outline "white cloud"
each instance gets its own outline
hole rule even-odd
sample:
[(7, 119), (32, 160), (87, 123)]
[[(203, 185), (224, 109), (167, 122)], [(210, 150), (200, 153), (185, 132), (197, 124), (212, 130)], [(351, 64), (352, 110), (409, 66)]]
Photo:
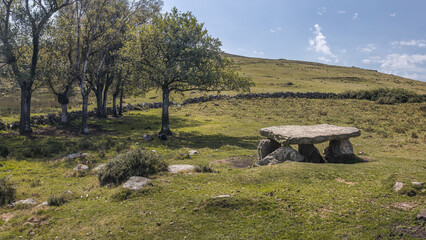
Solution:
[(339, 14), (346, 14), (346, 11), (342, 10), (335, 11)]
[(257, 55), (263, 55), (264, 53), (265, 52), (259, 51), (254, 50), (253, 53)]
[(365, 53), (369, 53), (373, 52), (376, 48), (375, 44), (369, 44), (365, 47), (357, 48), (358, 51)]
[(269, 31), (272, 33), (279, 32), (277, 31), (282, 31), (282, 28), (280, 27), (276, 27), (278, 28), (271, 28)]
[(425, 47), (426, 47), (426, 40), (412, 40), (406, 41), (402, 40), (404, 41), (395, 41), (391, 43), (392, 45), (407, 46)]
[(425, 81), (426, 79), (426, 55), (418, 54), (411, 54), (413, 55), (405, 54), (401, 54), (391, 53), (393, 54), (388, 54), (385, 58), (375, 57), (364, 59), (361, 61), (365, 64), (380, 64), (381, 71), (390, 74), (398, 75), (403, 76), (408, 78), (417, 79)]
[(359, 13), (354, 13), (354, 16), (353, 14), (352, 20), (356, 20), (359, 19)]
[(392, 13), (388, 16), (393, 17), (397, 16), (396, 15), (396, 13)]
[(391, 54), (387, 55), (385, 59), (381, 61), (381, 67), (384, 69), (395, 70), (414, 71), (419, 72), (426, 71), (426, 68), (423, 68), (417, 65), (425, 63), (426, 61), (426, 55), (416, 54), (410, 55), (403, 53), (405, 54)]
[(326, 7), (321, 7), (323, 8), (319, 8), (317, 11), (317, 14), (321, 16), (323, 16), (326, 12)]
[(321, 31), (321, 27), (317, 24), (314, 25), (315, 31), (312, 32), (316, 35), (315, 39), (310, 39), (309, 41), (310, 49), (314, 50), (319, 53), (323, 55), (319, 58), (320, 60), (326, 62), (330, 62), (332, 58), (336, 64), (339, 61), (337, 56), (333, 54), (326, 40), (326, 36), (323, 35)]

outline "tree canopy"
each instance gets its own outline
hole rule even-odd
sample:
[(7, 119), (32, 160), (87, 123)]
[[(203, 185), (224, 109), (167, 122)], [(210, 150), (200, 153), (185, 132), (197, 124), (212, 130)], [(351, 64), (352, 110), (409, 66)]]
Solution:
[(141, 87), (155, 88), (162, 90), (163, 98), (162, 129), (160, 133), (170, 135), (168, 110), (169, 104), (169, 96), (171, 92), (180, 92), (196, 90), (203, 91), (221, 91), (225, 90), (248, 91), (252, 83), (250, 79), (240, 76), (234, 63), (230, 58), (224, 57), (221, 48), (221, 41), (209, 35), (203, 24), (198, 22), (191, 12), (181, 13), (174, 7), (171, 12), (155, 16), (150, 24), (140, 26), (133, 29), (132, 36), (126, 44), (122, 53), (132, 64), (135, 73), (133, 76), (140, 79)]

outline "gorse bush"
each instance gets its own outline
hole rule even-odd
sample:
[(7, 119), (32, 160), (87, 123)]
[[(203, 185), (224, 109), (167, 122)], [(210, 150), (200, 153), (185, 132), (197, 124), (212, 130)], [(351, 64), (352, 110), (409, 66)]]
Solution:
[(15, 198), (16, 190), (15, 186), (9, 181), (9, 177), (2, 177), (4, 178), (0, 178), (0, 206), (2, 206), (6, 204), (9, 204), (13, 202)]
[(380, 104), (390, 104), (403, 103), (424, 102), (426, 99), (426, 97), (410, 91), (404, 89), (398, 88), (388, 89), (390, 88), (377, 88), (379, 89), (367, 90), (347, 91), (341, 95), (345, 96), (344, 97), (352, 99), (363, 99), (368, 100), (375, 101)]
[(147, 177), (158, 172), (167, 170), (167, 163), (161, 160), (160, 160), (159, 156), (148, 150), (135, 149), (131, 151), (118, 155), (107, 163), (107, 164), (98, 174), (98, 178), (101, 185), (105, 185), (110, 183), (118, 185), (127, 180), (132, 176), (138, 176)]

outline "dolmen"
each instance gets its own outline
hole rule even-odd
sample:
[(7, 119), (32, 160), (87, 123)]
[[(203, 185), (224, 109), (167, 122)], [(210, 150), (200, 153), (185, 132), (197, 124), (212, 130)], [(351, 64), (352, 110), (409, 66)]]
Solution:
[[(333, 163), (350, 163), (359, 158), (355, 156), (352, 145), (349, 139), (353, 137), (357, 137), (361, 135), (361, 131), (354, 127), (343, 127), (326, 124), (320, 124), (322, 125), (306, 126), (293, 125), (268, 127), (260, 129), (260, 134), (267, 138), (260, 141), (258, 148), (258, 156), (257, 165), (266, 165), (279, 163), (287, 161), (322, 163), (326, 162)], [(324, 157), (314, 145), (314, 144), (326, 142), (329, 141), (329, 145), (324, 151)], [(298, 150), (296, 150), (289, 145), (298, 144)]]

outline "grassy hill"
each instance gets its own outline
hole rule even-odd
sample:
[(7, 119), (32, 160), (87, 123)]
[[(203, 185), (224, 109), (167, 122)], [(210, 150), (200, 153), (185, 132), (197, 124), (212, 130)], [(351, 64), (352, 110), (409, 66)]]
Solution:
[(240, 56), (230, 55), (241, 67), (241, 71), (244, 75), (252, 78), (257, 85), (251, 90), (254, 92), (275, 92), (279, 91), (306, 92), (310, 91), (339, 93), (349, 90), (369, 89), (381, 87), (396, 88), (402, 88), (416, 92), (420, 94), (426, 94), (426, 82), (417, 81), (397, 76), (381, 73), (375, 70), (370, 70), (352, 67), (343, 67), (310, 62), (296, 61), (282, 59), (276, 60), (242, 57)]
[[(192, 104), (170, 109), (172, 135), (167, 142), (159, 140), (145, 141), (142, 136), (146, 134), (155, 135), (161, 127), (161, 109), (127, 112), (124, 117), (102, 120), (92, 119), (88, 122), (91, 132), (87, 137), (78, 133), (79, 120), (68, 127), (42, 126), (35, 128), (33, 137), (20, 137), (13, 131), (0, 131), (0, 154), (7, 148), (10, 153), (8, 157), (0, 157), (0, 178), (7, 177), (16, 187), (16, 200), (32, 198), (38, 203), (63, 197), (65, 202), (38, 207), (19, 205), (14, 207), (0, 206), (0, 239), (426, 239), (424, 220), (416, 220), (416, 215), (426, 207), (425, 187), (414, 187), (411, 182), (426, 182), (426, 160), (424, 154), (426, 147), (426, 102), (389, 105), (380, 105), (372, 101), (348, 99), (234, 99)], [(385, 86), (406, 88), (424, 94), (425, 83), (360, 69), (284, 60), (271, 60), (236, 57), (243, 73), (253, 78), (257, 85), (253, 92), (294, 91), (339, 92), (354, 89), (365, 89)], [(260, 128), (276, 125), (311, 125), (325, 123), (343, 126), (355, 126), (361, 130), (361, 136), (352, 140), (355, 153), (367, 161), (359, 164), (319, 164), (291, 162), (268, 166), (252, 167), (257, 152), (256, 147), (262, 138), (259, 134)], [(87, 164), (91, 169), (110, 160), (117, 155), (138, 148), (154, 150), (169, 164), (189, 164), (207, 166), (216, 171), (181, 174), (159, 173), (151, 176), (151, 185), (140, 191), (132, 192), (119, 186), (101, 187), (94, 170), (76, 174), (72, 169), (79, 163)], [(87, 158), (70, 160), (62, 159), (67, 153), (88, 152)], [(152, 92), (146, 96), (126, 101), (158, 101), (158, 93)], [(392, 187), (397, 181), (406, 184), (402, 191), (396, 193)], [(188, 151), (194, 149), (201, 153), (190, 157)], [(316, 144), (321, 153), (328, 144)], [(230, 195), (230, 198), (215, 198), (220, 195)], [(186, 97), (199, 94), (190, 92)]]

